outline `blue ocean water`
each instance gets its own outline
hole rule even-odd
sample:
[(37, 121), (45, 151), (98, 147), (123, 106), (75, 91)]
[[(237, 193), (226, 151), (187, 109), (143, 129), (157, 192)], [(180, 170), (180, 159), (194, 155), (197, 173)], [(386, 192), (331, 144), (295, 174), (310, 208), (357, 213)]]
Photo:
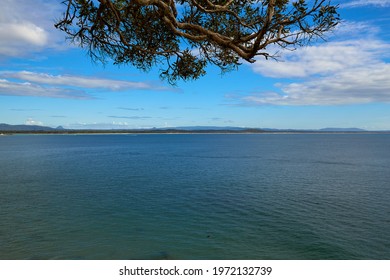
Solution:
[(16, 135), (0, 137), (0, 259), (390, 259), (390, 134), (219, 134), (143, 135)]

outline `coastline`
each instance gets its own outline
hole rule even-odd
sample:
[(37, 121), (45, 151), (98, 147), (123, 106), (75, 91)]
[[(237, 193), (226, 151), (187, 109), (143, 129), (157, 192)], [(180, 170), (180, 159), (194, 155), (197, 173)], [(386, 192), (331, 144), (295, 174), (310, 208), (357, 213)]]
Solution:
[(31, 131), (27, 130), (13, 131), (0, 131), (0, 136), (23, 135), (23, 134), (32, 135), (127, 135), (150, 134), (150, 135), (157, 134), (165, 134), (169, 135), (176, 134), (246, 134), (321, 134), (349, 134), (347, 135), (356, 134), (390, 134), (390, 131), (326, 131), (304, 130), (279, 130), (273, 131), (257, 129), (239, 130), (167, 130), (158, 130), (152, 129), (154, 130), (58, 130), (48, 131), (44, 130), (40, 131)]

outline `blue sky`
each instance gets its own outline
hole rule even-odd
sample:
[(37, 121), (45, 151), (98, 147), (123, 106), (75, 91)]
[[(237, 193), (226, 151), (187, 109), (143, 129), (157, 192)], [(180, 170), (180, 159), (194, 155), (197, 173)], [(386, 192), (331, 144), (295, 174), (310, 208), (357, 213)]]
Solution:
[(60, 0), (47, 1), (43, 0), (2, 0), (0, 15), (0, 123), (19, 124), (35, 124), (55, 127), (61, 125), (66, 128), (140, 128), (186, 126), (236, 126), (240, 127), (314, 129), (328, 127), (358, 127), (370, 130), (390, 130), (390, 0), (360, 0), (332, 1), (340, 4), (340, 13), (343, 21), (327, 39), (297, 50), (280, 52), (279, 61), (259, 59), (253, 64), (244, 63), (238, 70), (221, 75), (219, 68), (209, 67), (207, 75), (196, 81), (179, 83), (174, 87), (159, 79), (158, 68), (146, 73), (129, 66), (102, 65), (91, 62), (85, 51), (69, 44), (64, 35), (53, 27), (54, 20), (59, 18), (64, 10)]

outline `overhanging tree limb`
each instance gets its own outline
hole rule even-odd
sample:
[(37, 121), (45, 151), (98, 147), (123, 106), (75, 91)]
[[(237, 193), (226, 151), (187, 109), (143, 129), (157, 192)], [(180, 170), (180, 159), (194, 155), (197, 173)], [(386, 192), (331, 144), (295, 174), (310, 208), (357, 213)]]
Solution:
[(54, 25), (66, 33), (73, 41), (88, 50), (92, 58), (100, 60), (111, 59), (117, 64), (128, 63), (146, 71), (155, 65), (160, 65), (162, 77), (173, 83), (180, 79), (195, 79), (205, 74), (205, 69), (208, 64), (214, 64), (226, 71), (237, 68), (242, 59), (252, 63), (260, 56), (267, 58), (273, 56), (265, 50), (269, 45), (276, 44), (283, 48), (306, 44), (332, 30), (340, 21), (336, 6), (331, 4), (330, 0), (293, 1), (283, 0), (254, 0), (250, 1), (232, 0), (183, 0), (179, 1), (167, 0), (65, 0), (66, 8), (62, 18)]

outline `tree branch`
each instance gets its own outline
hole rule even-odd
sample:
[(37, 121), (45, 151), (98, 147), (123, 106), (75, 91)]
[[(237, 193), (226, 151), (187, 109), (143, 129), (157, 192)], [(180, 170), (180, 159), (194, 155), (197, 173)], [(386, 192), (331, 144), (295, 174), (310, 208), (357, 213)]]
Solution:
[[(94, 58), (112, 57), (116, 63), (130, 63), (142, 69), (148, 69), (154, 64), (164, 61), (168, 68), (161, 73), (173, 75), (169, 80), (174, 80), (179, 77), (186, 79), (202, 75), (204, 70), (198, 66), (206, 67), (207, 63), (216, 65), (223, 70), (236, 68), (242, 59), (253, 63), (260, 55), (266, 58), (273, 57), (264, 50), (272, 43), (283, 48), (290, 46), (295, 47), (304, 43), (309, 43), (316, 38), (323, 38), (324, 34), (334, 28), (340, 20), (336, 5), (331, 5), (330, 0), (314, 0), (309, 7), (309, 1), (299, 0), (293, 2), (285, 0), (264, 0), (252, 1), (230, 0), (225, 1), (197, 0), (97, 0), (76, 0), (65, 0), (66, 8), (62, 19), (54, 26), (69, 35), (73, 42), (77, 42), (83, 47), (87, 47)], [(201, 51), (195, 55), (186, 48), (182, 49), (185, 44)], [(183, 66), (183, 60), (197, 72), (191, 72), (189, 68)]]

